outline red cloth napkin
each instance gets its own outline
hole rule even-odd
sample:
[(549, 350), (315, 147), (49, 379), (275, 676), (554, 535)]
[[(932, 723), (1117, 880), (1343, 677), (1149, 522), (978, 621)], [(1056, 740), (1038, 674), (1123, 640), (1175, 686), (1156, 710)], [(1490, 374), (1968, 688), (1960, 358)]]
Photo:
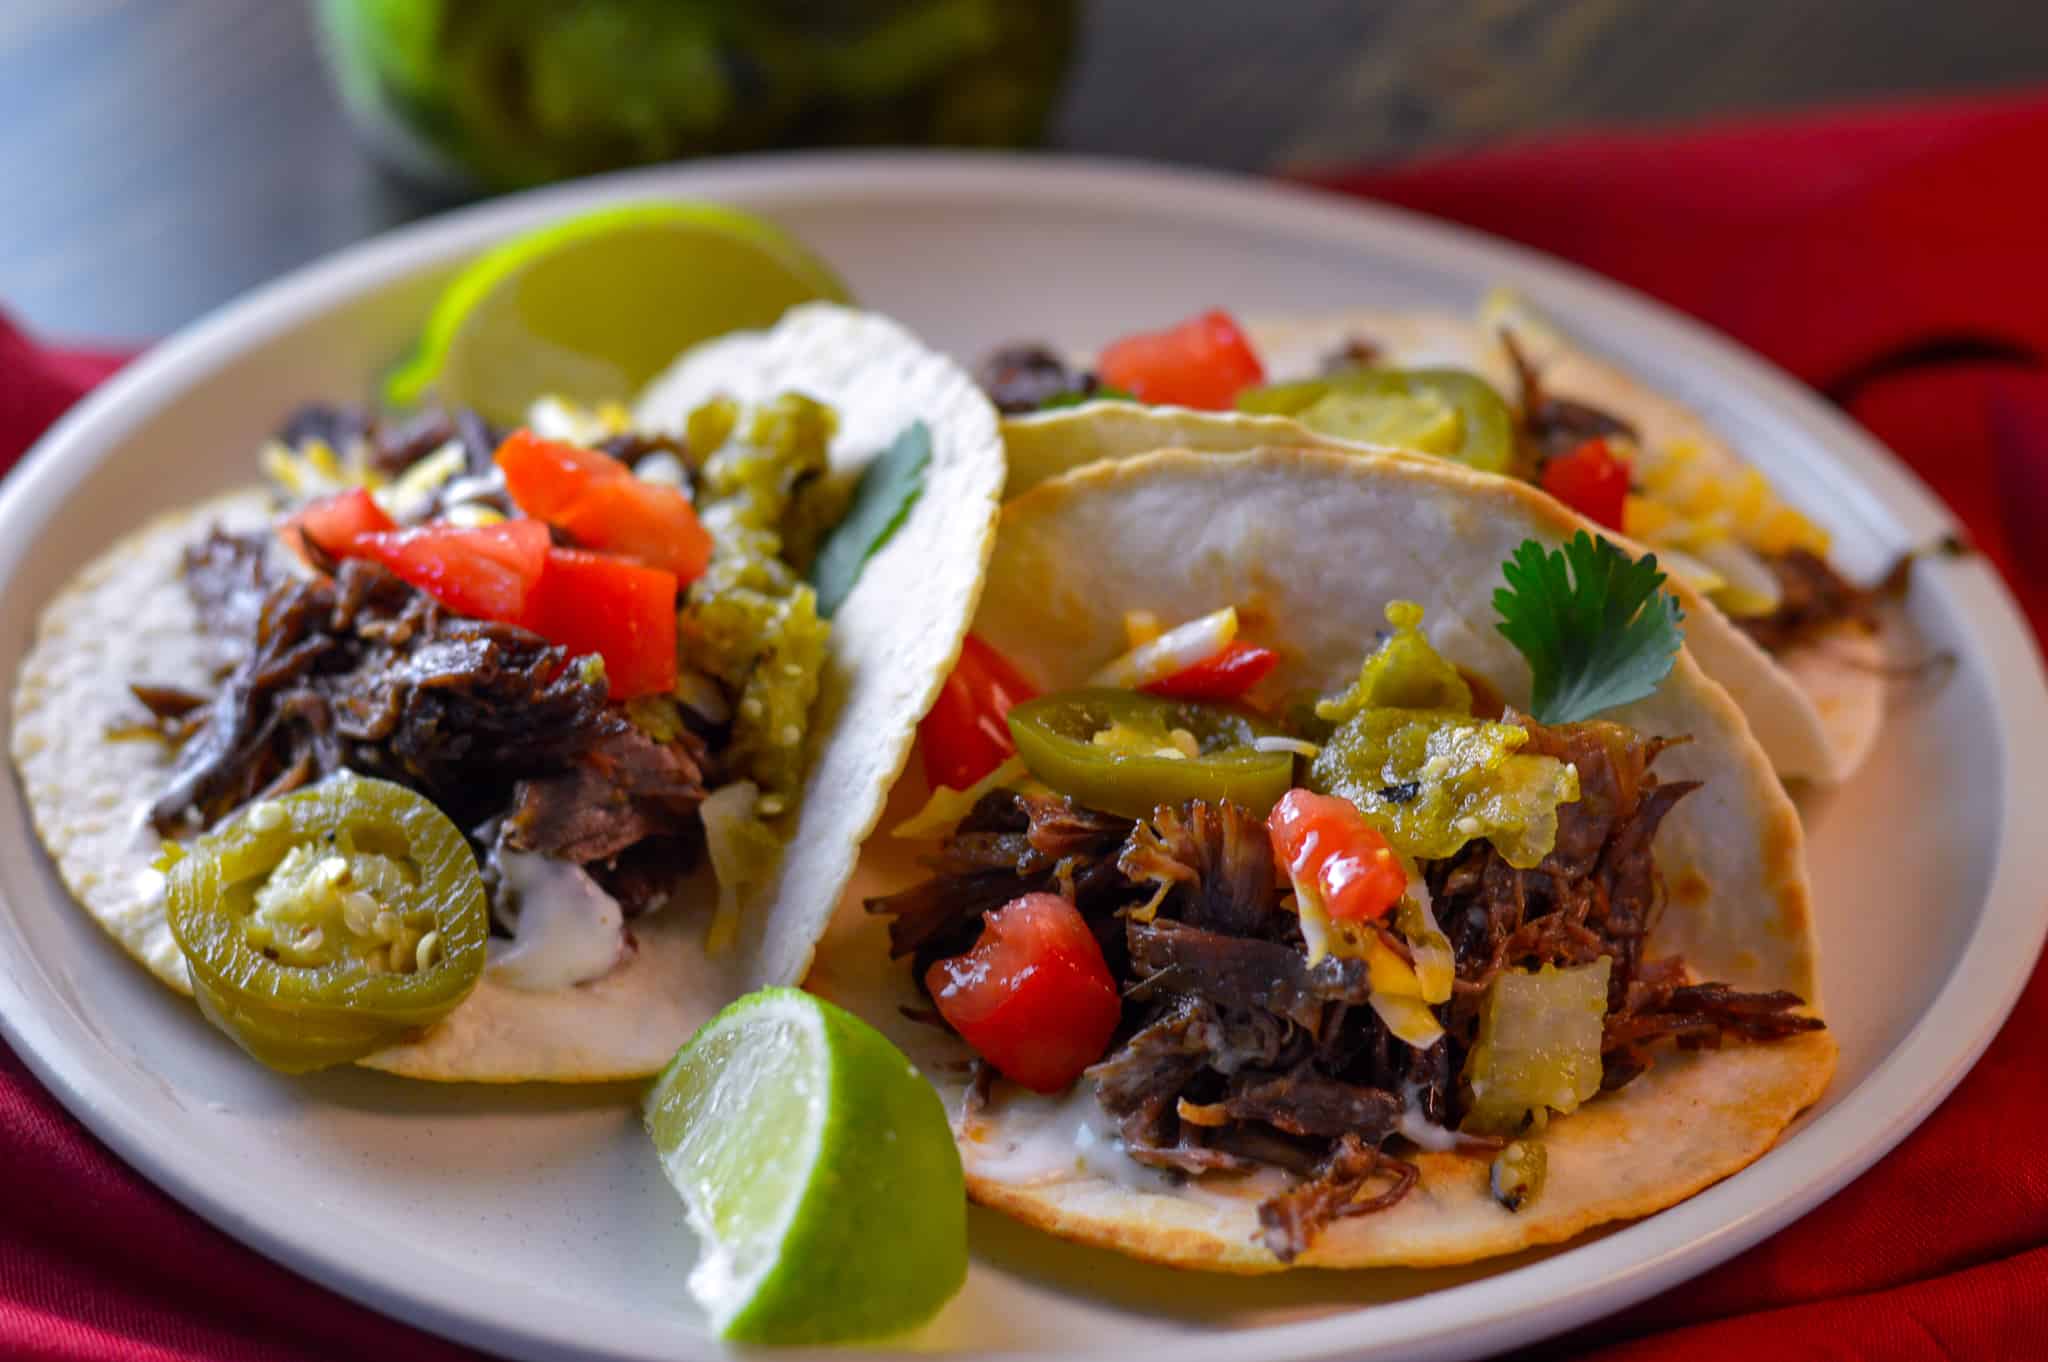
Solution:
[[(1513, 236), (1637, 286), (1717, 325), (1847, 404), (1947, 500), (2020, 593), (2039, 631), (2048, 622), (2048, 379), (2037, 357), (2048, 352), (2048, 235), (2048, 97), (1833, 115), (1672, 135), (1587, 135), (1370, 173), (1324, 176), (1321, 182)], [(2001, 1037), (1944, 1106), (1874, 1170), (1787, 1231), (1704, 1277), (1536, 1352), (1610, 1362), (1801, 1358), (1997, 1359), (2048, 1351), (2048, 1162), (2031, 1146), (2048, 1118), (2048, 984), (2038, 972)], [(47, 1095), (11, 1054), (0, 1054), (0, 1355), (31, 1359), (440, 1359), (471, 1355), (363, 1311), (271, 1265), (183, 1211), (112, 1157)], [(0, 469), (109, 366), (106, 358), (43, 351), (0, 321)]]

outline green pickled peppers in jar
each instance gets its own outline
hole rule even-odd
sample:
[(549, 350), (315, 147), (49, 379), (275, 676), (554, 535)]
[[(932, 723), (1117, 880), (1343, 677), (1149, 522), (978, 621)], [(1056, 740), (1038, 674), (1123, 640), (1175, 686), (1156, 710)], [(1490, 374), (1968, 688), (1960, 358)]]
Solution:
[(1038, 141), (1069, 60), (1076, 19), (1075, 0), (851, 0), (830, 6), (771, 0), (496, 0), (489, 5), (442, 0), (319, 0), (325, 51), (345, 103), (374, 147), (397, 168), (418, 178), (462, 189), (502, 189), (677, 158), (805, 145), (1022, 146)]

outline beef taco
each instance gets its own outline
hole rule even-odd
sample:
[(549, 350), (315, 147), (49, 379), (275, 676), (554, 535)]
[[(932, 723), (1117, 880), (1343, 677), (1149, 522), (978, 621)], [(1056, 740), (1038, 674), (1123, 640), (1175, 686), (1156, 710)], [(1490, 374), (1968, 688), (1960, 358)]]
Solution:
[[(1885, 651), (1879, 627), (1879, 591), (1852, 584), (1830, 563), (1827, 532), (1784, 501), (1695, 412), (1581, 348), (1505, 292), (1490, 299), (1476, 318), (1361, 310), (1324, 317), (1255, 321), (1232, 333), (1245, 349), (1231, 380), (1212, 393), (1168, 383), (1157, 407), (1108, 400), (1097, 372), (1027, 348), (1002, 351), (983, 366), (983, 383), (1007, 413), (1011, 495), (1084, 463), (1174, 445), (1221, 450), (1277, 443), (1400, 449), (1534, 482), (1609, 531), (1656, 551), (1675, 580), (1712, 606), (1691, 611), (1689, 642), (1710, 674), (1736, 695), (1781, 774), (1830, 781), (1846, 778), (1869, 753), (1881, 724)], [(1093, 363), (1144, 388), (1126, 340)], [(1156, 369), (1166, 361), (1141, 352), (1136, 363)], [(1211, 414), (1190, 405), (1234, 408)]]
[(294, 1071), (351, 1059), (416, 1079), (495, 1081), (606, 1081), (654, 1073), (703, 1020), (747, 988), (797, 981), (972, 613), (992, 533), (1003, 469), (994, 413), (965, 373), (888, 320), (833, 305), (794, 308), (777, 327), (692, 349), (628, 410), (538, 403), (525, 430), (496, 431), (472, 413), (431, 411), (402, 420), (351, 407), (306, 407), (262, 453), (268, 483), (162, 517), (107, 550), (49, 604), (16, 683), (12, 751), (39, 834), (77, 901), (134, 957), (265, 1062)]
[[(1828, 1082), (1836, 1050), (1820, 1018), (1801, 825), (1740, 711), (1684, 648), (1661, 574), (1524, 484), (1434, 461), (1269, 447), (1228, 456), (1170, 449), (1064, 474), (1008, 502), (967, 654), (921, 731), (928, 769), (992, 768), (971, 788), (938, 792), (920, 815), (876, 845), (807, 982), (887, 1030), (946, 1095), (973, 1197), (1052, 1233), (1168, 1264), (1225, 1271), (1459, 1263), (1547, 1243), (1673, 1204), (1761, 1156)], [(974, 746), (1003, 711), (1014, 755)]]

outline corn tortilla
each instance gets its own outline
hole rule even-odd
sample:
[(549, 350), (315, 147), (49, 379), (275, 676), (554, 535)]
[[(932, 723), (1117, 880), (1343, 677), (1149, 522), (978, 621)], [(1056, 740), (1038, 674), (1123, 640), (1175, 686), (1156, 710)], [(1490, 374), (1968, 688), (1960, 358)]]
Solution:
[[(1611, 411), (1633, 423), (1647, 446), (1691, 445), (1720, 476), (1738, 474), (1746, 465), (1697, 413), (1640, 382), (1615, 365), (1582, 350), (1508, 295), (1496, 295), (1475, 321), (1441, 314), (1356, 310), (1320, 317), (1266, 319), (1244, 328), (1272, 375), (1313, 374), (1331, 352), (1355, 337), (1371, 341), (1384, 363), (1402, 367), (1453, 367), (1477, 373), (1505, 395), (1516, 392), (1517, 376), (1498, 334), (1505, 325), (1540, 372), (1547, 391)], [(1781, 776), (1831, 782), (1846, 779), (1868, 757), (1883, 721), (1883, 641), (1849, 625), (1773, 657), (1697, 593), (1686, 591), (1687, 641), (1710, 676), (1727, 688), (1749, 716), (1757, 736)], [(1411, 458), (1425, 457), (1319, 434), (1287, 417), (1098, 401), (1003, 421), (1010, 466), (1006, 495), (1019, 496), (1041, 482), (1098, 460), (1128, 458), (1170, 446), (1228, 453), (1268, 445), (1359, 450)]]
[[(1723, 477), (1740, 474), (1748, 464), (1693, 408), (1650, 387), (1616, 364), (1584, 349), (1512, 294), (1499, 290), (1484, 303), (1475, 318), (1360, 310), (1325, 317), (1265, 321), (1247, 328), (1255, 345), (1277, 372), (1313, 372), (1321, 357), (1355, 335), (1379, 345), (1385, 363), (1406, 367), (1440, 365), (1475, 371), (1506, 395), (1517, 391), (1517, 377), (1499, 333), (1506, 328), (1539, 373), (1546, 392), (1610, 411), (1634, 425), (1644, 448), (1693, 447), (1702, 462)], [(1732, 625), (1713, 654), (1701, 659), (1748, 710), (1782, 775), (1833, 783), (1847, 779), (1871, 753), (1883, 720), (1882, 642), (1857, 628), (1842, 629), (1773, 657)], [(1777, 673), (1790, 705), (1764, 692), (1752, 697), (1730, 676), (1756, 670), (1759, 664)]]
[[(1392, 598), (1421, 601), (1434, 646), (1518, 703), (1528, 702), (1527, 665), (1494, 630), (1491, 597), (1501, 563), (1525, 537), (1557, 545), (1581, 528), (1578, 519), (1530, 487), (1439, 461), (1371, 459), (1333, 450), (1273, 448), (1226, 455), (1170, 450), (1085, 468), (1042, 484), (1006, 506), (975, 630), (1047, 690), (1075, 686), (1123, 647), (1123, 613), (1146, 608), (1174, 621), (1235, 604), (1252, 639), (1280, 650), (1279, 688), (1330, 691), (1352, 680)], [(1688, 1054), (1662, 1051), (1647, 1075), (1553, 1123), (1544, 1137), (1550, 1169), (1544, 1192), (1516, 1214), (1491, 1200), (1485, 1160), (1425, 1153), (1419, 1187), (1390, 1211), (1336, 1223), (1295, 1264), (1331, 1267), (1453, 1264), (1562, 1241), (1597, 1225), (1665, 1208), (1758, 1158), (1826, 1086), (1836, 1047), (1825, 1030), (1778, 1042)], [(1800, 822), (1738, 707), (1687, 652), (1655, 695), (1608, 715), (1647, 733), (1692, 736), (1658, 760), (1660, 777), (1706, 781), (1668, 816), (1657, 837), (1658, 863), (1673, 892), (1649, 944), (1652, 953), (1683, 952), (1695, 974), (1749, 989), (1794, 989), (1817, 1008), (1814, 931)], [(822, 949), (809, 986), (860, 1012), (905, 1046), (947, 1097), (974, 1198), (1058, 1235), (1174, 1266), (1242, 1273), (1282, 1268), (1257, 1240), (1257, 1196), (1229, 1196), (1213, 1178), (1178, 1189), (1136, 1186), (1080, 1164), (1054, 1170), (1017, 1162), (1026, 1136), (1001, 1099), (978, 1120), (963, 1114), (965, 1048), (950, 1034), (901, 1014), (918, 997), (902, 963), (886, 960), (886, 929), (857, 900), (918, 879), (917, 848), (877, 844)]]
[[(694, 403), (721, 391), (750, 401), (795, 388), (839, 409), (840, 427), (829, 452), (835, 475), (852, 479), (913, 419), (926, 422), (933, 440), (921, 496), (834, 615), (800, 805), (774, 878), (746, 907), (736, 947), (714, 960), (703, 950), (713, 883), (700, 874), (671, 905), (630, 922), (631, 952), (615, 970), (583, 985), (540, 992), (515, 990), (490, 973), (445, 1021), (360, 1062), (407, 1077), (443, 1081), (605, 1082), (656, 1073), (699, 1025), (742, 991), (801, 979), (854, 859), (907, 755), (919, 720), (951, 666), (978, 597), (1004, 475), (995, 413), (963, 371), (888, 320), (832, 305), (794, 309), (774, 330), (725, 338), (689, 352), (644, 395), (640, 415), (648, 425), (673, 429)], [(184, 960), (169, 932), (146, 808), (168, 776), (176, 753), (154, 738), (111, 739), (108, 727), (144, 717), (126, 687), (144, 680), (210, 693), (227, 658), (203, 632), (179, 576), (184, 549), (218, 523), (239, 531), (261, 528), (272, 514), (268, 493), (253, 488), (156, 519), (94, 559), (45, 610), (16, 683), (12, 750), (37, 830), (71, 895), (121, 946), (173, 990), (191, 993)]]

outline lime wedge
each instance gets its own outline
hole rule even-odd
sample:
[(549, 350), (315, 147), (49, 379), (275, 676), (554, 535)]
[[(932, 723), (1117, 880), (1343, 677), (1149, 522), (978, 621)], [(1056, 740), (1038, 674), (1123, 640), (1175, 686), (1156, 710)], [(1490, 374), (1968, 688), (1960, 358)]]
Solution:
[(734, 1341), (783, 1344), (842, 1342), (887, 1337), (922, 1324), (959, 1289), (966, 1275), (965, 1194), (960, 1161), (940, 1099), (900, 1051), (858, 1017), (799, 990), (778, 987), (747, 995), (705, 1024), (654, 1083), (644, 1105), (645, 1124), (702, 1245), (688, 1284), (719, 1334)]
[(818, 299), (847, 301), (846, 288), (829, 268), (781, 228), (736, 208), (703, 202), (658, 202), (608, 207), (551, 224), (505, 242), (466, 266), (439, 297), (413, 354), (386, 379), (384, 397), (391, 406), (410, 407), (433, 393), (451, 404), (475, 407), (496, 423), (519, 421), (530, 402), (549, 393), (582, 403), (630, 399), (644, 383), (692, 344), (732, 330), (767, 327), (793, 304)]

